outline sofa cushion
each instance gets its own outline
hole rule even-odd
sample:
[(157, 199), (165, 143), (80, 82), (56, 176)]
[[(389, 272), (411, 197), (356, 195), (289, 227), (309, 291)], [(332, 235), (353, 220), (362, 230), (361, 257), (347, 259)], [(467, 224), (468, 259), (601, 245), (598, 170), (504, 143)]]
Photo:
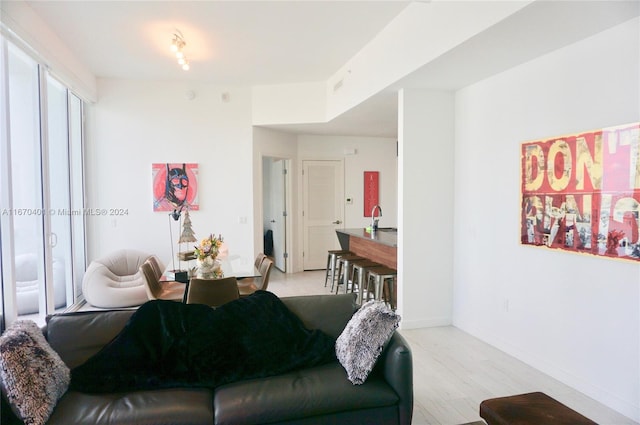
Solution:
[(120, 332), (135, 310), (103, 310), (99, 311), (78, 312), (57, 314), (47, 317), (46, 337), (50, 345), (60, 356), (70, 369), (78, 366), (94, 355), (115, 337)]
[(400, 317), (387, 306), (384, 302), (372, 300), (364, 304), (352, 317), (339, 337), (336, 342), (336, 356), (346, 371), (349, 380), (354, 384), (362, 384), (367, 378), (383, 349), (384, 345), (391, 337), (399, 323)]
[(259, 380), (248, 380), (222, 386), (215, 390), (214, 399), (215, 425), (236, 425), (294, 421), (298, 419), (350, 411), (354, 409), (367, 409), (395, 405), (398, 401), (398, 396), (380, 374), (374, 374), (364, 385), (354, 386), (344, 377), (344, 371), (337, 361), (327, 364)]
[(20, 320), (13, 323), (0, 338), (0, 380), (2, 384), (2, 389), (15, 414), (26, 423), (32, 425), (44, 424), (48, 419), (58, 400), (67, 390), (69, 383), (69, 369), (60, 358), (56, 352), (51, 349), (44, 337), (41, 330), (34, 321), (26, 320)]
[(117, 425), (121, 424), (150, 425), (180, 425), (213, 424), (213, 411), (212, 392), (205, 389), (186, 389), (182, 388), (124, 393), (96, 394), (88, 394), (70, 391), (60, 400), (47, 425)]
[(341, 294), (329, 296), (323, 295), (299, 296), (282, 298), (283, 303), (295, 314), (300, 318), (308, 329), (316, 329), (320, 330), (334, 338), (338, 337), (351, 317), (359, 306), (355, 303), (357, 294), (352, 293), (350, 294)]

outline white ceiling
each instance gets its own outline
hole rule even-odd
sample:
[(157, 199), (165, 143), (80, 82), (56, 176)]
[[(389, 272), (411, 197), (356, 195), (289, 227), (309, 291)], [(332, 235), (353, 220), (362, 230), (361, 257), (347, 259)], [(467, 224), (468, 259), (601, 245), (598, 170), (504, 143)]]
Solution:
[[(60, 38), (97, 77), (154, 80), (181, 80), (235, 86), (325, 81), (351, 58), (410, 3), (398, 0), (318, 1), (307, 0), (285, 1), (63, 1), (26, 1), (48, 24)], [(329, 123), (276, 127), (283, 130), (308, 133), (397, 137), (397, 89), (401, 87), (420, 87), (456, 89), (612, 26), (639, 14), (639, 1), (536, 1), (510, 18), (467, 42)], [(189, 72), (180, 69), (168, 47), (176, 28), (181, 31), (187, 43), (184, 51), (191, 64)]]
[[(97, 77), (147, 79), (190, 79), (224, 85), (247, 85), (293, 83), (325, 80), (367, 43), (409, 3), (398, 1), (121, 1), (28, 1), (29, 5), (42, 17)], [(191, 63), (191, 71), (181, 71), (169, 47), (175, 28), (181, 31), (187, 43), (184, 51)]]

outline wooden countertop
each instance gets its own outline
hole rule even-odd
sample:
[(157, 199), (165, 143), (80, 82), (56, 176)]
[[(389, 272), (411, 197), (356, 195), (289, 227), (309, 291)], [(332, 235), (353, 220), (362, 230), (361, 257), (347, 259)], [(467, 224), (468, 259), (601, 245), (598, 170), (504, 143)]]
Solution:
[(368, 240), (392, 247), (397, 247), (397, 232), (396, 228), (379, 228), (376, 232), (370, 233), (363, 228), (350, 228), (346, 229), (342, 229), (336, 230), (337, 233), (341, 233), (345, 235), (352, 236)]
[(372, 234), (368, 232), (363, 228), (354, 228), (335, 230), (340, 243), (341, 249), (348, 250), (360, 256), (371, 260), (393, 269), (397, 269), (397, 231), (392, 231), (391, 228), (382, 228)]

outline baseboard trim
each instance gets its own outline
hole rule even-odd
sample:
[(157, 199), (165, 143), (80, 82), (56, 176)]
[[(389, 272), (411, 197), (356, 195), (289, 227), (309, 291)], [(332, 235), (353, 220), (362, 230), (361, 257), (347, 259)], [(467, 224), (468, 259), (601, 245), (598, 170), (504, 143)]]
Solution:
[(401, 320), (399, 327), (399, 329), (413, 329), (434, 327), (449, 326), (452, 324), (451, 319), (447, 317), (432, 317), (434, 318), (429, 318), (417, 320)]

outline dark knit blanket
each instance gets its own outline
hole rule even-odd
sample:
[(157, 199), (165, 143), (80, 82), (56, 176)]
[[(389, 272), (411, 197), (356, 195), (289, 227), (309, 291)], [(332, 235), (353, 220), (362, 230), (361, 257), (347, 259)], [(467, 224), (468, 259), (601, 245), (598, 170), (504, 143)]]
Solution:
[(81, 365), (73, 369), (70, 389), (83, 392), (112, 392), (179, 387), (214, 387), (239, 380), (270, 376), (335, 360), (334, 339), (320, 331), (306, 329), (300, 319), (287, 308), (273, 293), (259, 290), (251, 296), (227, 303), (216, 309), (203, 305), (157, 300), (146, 302), (134, 313), (121, 332), (100, 351)]

